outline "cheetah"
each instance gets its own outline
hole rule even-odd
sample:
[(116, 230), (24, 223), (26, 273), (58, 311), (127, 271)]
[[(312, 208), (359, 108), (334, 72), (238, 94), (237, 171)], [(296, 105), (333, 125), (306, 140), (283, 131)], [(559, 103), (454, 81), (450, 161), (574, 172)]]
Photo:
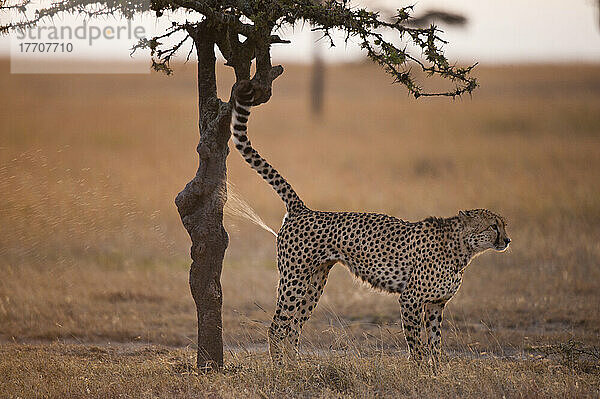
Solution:
[[(284, 202), (287, 211), (276, 239), (277, 263), (279, 274), (276, 309), (268, 330), (269, 350), (272, 360), (278, 363), (296, 356), (301, 329), (314, 310), (325, 286), (330, 269), (337, 263), (344, 264), (354, 276), (376, 289), (397, 295), (401, 309), (401, 320), (410, 358), (418, 362), (426, 361), (439, 362), (441, 337), (441, 327), (444, 307), (459, 289), (466, 267), (475, 256), (489, 249), (504, 251), (510, 243), (502, 217), (486, 209), (460, 211), (458, 215), (446, 218), (431, 217), (417, 222), (408, 222), (389, 215), (371, 213), (314, 211), (308, 208), (291, 186), (253, 147), (247, 136), (247, 123), (254, 97), (255, 90), (251, 81), (241, 81), (235, 89), (231, 123), (232, 138), (236, 148), (255, 171), (271, 185)], [(422, 343), (423, 334), (428, 338)]]

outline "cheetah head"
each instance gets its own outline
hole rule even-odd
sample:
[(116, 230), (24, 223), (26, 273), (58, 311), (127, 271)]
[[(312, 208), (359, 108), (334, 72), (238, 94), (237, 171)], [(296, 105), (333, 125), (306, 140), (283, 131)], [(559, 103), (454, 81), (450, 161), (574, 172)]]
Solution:
[(508, 237), (505, 229), (506, 227), (504, 219), (500, 216), (492, 212), (485, 209), (474, 209), (476, 210), (459, 211), (459, 217), (463, 230), (463, 236), (466, 243), (473, 252), (479, 253), (489, 249), (500, 251), (506, 250), (511, 241)]

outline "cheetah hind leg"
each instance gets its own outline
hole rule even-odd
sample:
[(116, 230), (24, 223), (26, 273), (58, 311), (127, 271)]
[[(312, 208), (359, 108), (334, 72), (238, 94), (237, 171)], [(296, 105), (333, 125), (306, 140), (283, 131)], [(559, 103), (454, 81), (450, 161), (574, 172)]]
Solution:
[[(293, 344), (292, 323), (301, 301), (305, 295), (310, 279), (310, 273), (294, 273), (290, 272), (284, 277), (280, 266), (280, 279), (278, 287), (278, 296), (275, 313), (268, 331), (269, 345), (269, 352), (273, 362), (280, 365), (295, 359), (297, 354), (296, 349)], [(302, 268), (294, 266), (289, 269), (293, 270), (301, 270)]]
[(299, 338), (303, 325), (311, 316), (316, 307), (325, 287), (329, 273), (336, 261), (328, 261), (317, 266), (313, 272), (305, 295), (300, 301), (295, 315), (292, 322), (290, 339), (296, 352), (299, 344)]

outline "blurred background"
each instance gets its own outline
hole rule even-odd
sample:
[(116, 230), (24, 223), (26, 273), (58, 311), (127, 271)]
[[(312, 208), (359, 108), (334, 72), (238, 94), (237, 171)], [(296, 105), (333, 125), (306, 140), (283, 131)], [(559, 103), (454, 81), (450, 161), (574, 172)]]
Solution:
[[(273, 99), (253, 112), (249, 132), (256, 147), (289, 181), (312, 209), (384, 212), (406, 220), (455, 215), (461, 209), (485, 207), (506, 216), (512, 243), (507, 253), (487, 253), (474, 260), (465, 275), (463, 286), (446, 310), (445, 345), (449, 351), (505, 354), (520, 353), (538, 345), (575, 339), (594, 346), (600, 343), (600, 22), (597, 1), (480, 2), (465, 0), (449, 2), (422, 0), (415, 6), (416, 23), (438, 22), (448, 40), (447, 56), (462, 65), (480, 61), (474, 73), (481, 85), (471, 97), (412, 99), (379, 68), (366, 61), (351, 42), (331, 49), (305, 26), (283, 31), (293, 44), (276, 48), (273, 61), (284, 64), (285, 72), (275, 83)], [(194, 347), (197, 316), (187, 283), (190, 242), (174, 206), (174, 198), (195, 173), (197, 165), (197, 87), (194, 62), (178, 62), (171, 77), (158, 74), (11, 74), (7, 38), (2, 39), (0, 70), (0, 268), (0, 340), (22, 342), (135, 342)], [(223, 271), (225, 344), (229, 350), (265, 350), (266, 330), (274, 307), (277, 276), (273, 235), (248, 221), (228, 215), (226, 222), (230, 240)], [(366, 342), (395, 351), (405, 349), (396, 298), (366, 289), (339, 265), (334, 268), (319, 307), (303, 333), (303, 348), (344, 349), (352, 342)], [(285, 211), (278, 197), (244, 162), (234, 149), (228, 159), (230, 190), (249, 204), (266, 223), (277, 231)], [(234, 74), (221, 64), (218, 69), (220, 95), (227, 100)], [(368, 5), (390, 13), (395, 3), (382, 1)], [(83, 59), (66, 59), (66, 63), (89, 62)], [(103, 61), (112, 62), (109, 48)], [(140, 54), (134, 61), (147, 62)]]

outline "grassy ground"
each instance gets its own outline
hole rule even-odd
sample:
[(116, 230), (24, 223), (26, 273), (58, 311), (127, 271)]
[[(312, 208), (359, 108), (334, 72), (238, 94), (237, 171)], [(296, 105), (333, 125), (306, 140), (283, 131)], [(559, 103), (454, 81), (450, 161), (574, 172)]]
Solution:
[(237, 355), (227, 357), (227, 364), (223, 373), (198, 376), (193, 370), (194, 357), (190, 351), (157, 347), (120, 347), (64, 345), (54, 343), (49, 345), (11, 345), (0, 348), (0, 354), (12, 362), (0, 361), (0, 371), (5, 378), (0, 384), (0, 389), (17, 397), (99, 397), (219, 398), (254, 398), (299, 396), (304, 397), (331, 398), (352, 396), (361, 397), (454, 398), (458, 397), (481, 398), (511, 397), (546, 398), (556, 397), (573, 398), (598, 395), (600, 380), (597, 374), (574, 371), (568, 367), (545, 360), (510, 360), (494, 358), (476, 359), (455, 358), (445, 363), (436, 375), (417, 368), (406, 359), (379, 353), (345, 356), (330, 354), (319, 356), (306, 356), (296, 364), (284, 368), (274, 367), (265, 354)]
[[(262, 154), (286, 176), (308, 205), (316, 209), (378, 211), (410, 220), (455, 214), (461, 208), (486, 207), (502, 214), (508, 219), (511, 251), (479, 256), (466, 271), (463, 287), (447, 307), (443, 343), (451, 358), (437, 377), (412, 368), (406, 361), (396, 298), (376, 293), (354, 281), (340, 265), (335, 267), (318, 309), (303, 331), (303, 362), (287, 370), (274, 369), (265, 358), (266, 327), (274, 306), (276, 280), (273, 236), (250, 223), (233, 218), (226, 220), (231, 239), (224, 270), (224, 337), (228, 352), (226, 374), (198, 377), (188, 373), (195, 339), (195, 310), (187, 284), (189, 242), (172, 201), (196, 170), (196, 133), (195, 74), (191, 65), (178, 67), (175, 76), (10, 76), (6, 62), (0, 64), (0, 82), (6, 95), (0, 97), (0, 263), (0, 376), (0, 396), (191, 396), (204, 393), (216, 396), (361, 396), (570, 397), (599, 396), (597, 358), (582, 353), (600, 345), (600, 68), (591, 66), (547, 66), (479, 68), (481, 87), (472, 98), (412, 100), (371, 64), (329, 68), (325, 116), (320, 120), (308, 116), (308, 69), (291, 65), (276, 83), (273, 100), (253, 112), (249, 133)], [(229, 159), (229, 180), (270, 226), (279, 227), (284, 210), (277, 196), (233, 151)], [(223, 88), (231, 81), (230, 72), (220, 69)]]

